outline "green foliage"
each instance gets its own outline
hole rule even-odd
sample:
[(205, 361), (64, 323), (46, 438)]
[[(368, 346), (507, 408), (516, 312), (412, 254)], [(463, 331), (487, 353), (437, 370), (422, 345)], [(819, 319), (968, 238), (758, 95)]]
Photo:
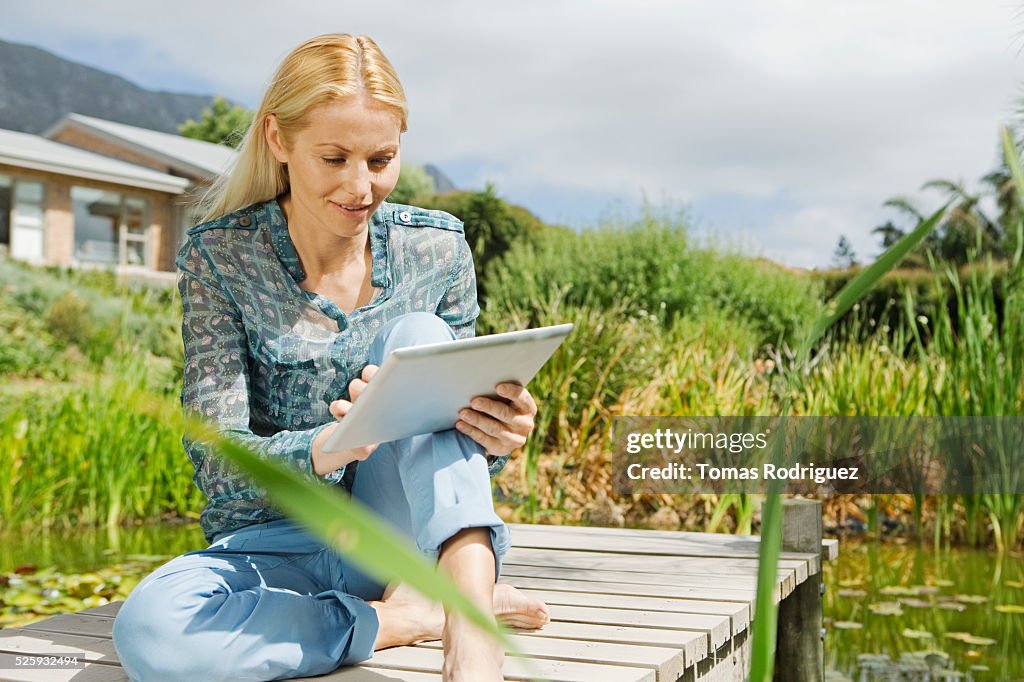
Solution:
[(202, 508), (202, 494), (191, 484), (191, 465), (181, 452), (180, 431), (173, 424), (142, 412), (139, 395), (163, 404), (169, 413), (178, 411), (177, 395), (167, 392), (168, 378), (161, 368), (125, 357), (107, 376), (98, 375), (92, 381), (19, 394), (17, 400), (4, 399), (0, 418), (0, 527), (13, 528), (26, 521), (46, 525), (104, 524), (115, 525), (126, 519), (149, 519), (169, 512), (183, 517)]
[(555, 291), (564, 305), (604, 309), (623, 304), (631, 307), (630, 315), (655, 318), (666, 328), (679, 318), (692, 317), (698, 320), (725, 310), (731, 319), (758, 332), (758, 344), (776, 343), (805, 328), (817, 304), (819, 286), (814, 280), (791, 273), (774, 264), (692, 245), (682, 216), (660, 215), (650, 209), (637, 223), (610, 224), (576, 233), (560, 230), (542, 231), (530, 242), (517, 242), (485, 277), (486, 306), (496, 312), (528, 309), (538, 301), (549, 301)]
[(402, 164), (400, 176), (395, 188), (389, 196), (388, 201), (405, 204), (412, 204), (414, 197), (431, 194), (435, 192), (434, 180), (422, 167), (410, 164)]
[(79, 271), (57, 268), (32, 268), (16, 261), (0, 261), (0, 278), (7, 284), (0, 292), (0, 360), (0, 371), (14, 376), (65, 379), (84, 369), (80, 360), (83, 355), (97, 368), (124, 355), (132, 355), (141, 352), (163, 359), (179, 369), (182, 361), (180, 333), (180, 305), (173, 287), (138, 283), (128, 284), (119, 282), (113, 273), (106, 271)]
[(481, 192), (451, 192), (439, 195), (415, 196), (411, 203), (427, 208), (442, 210), (454, 215), (464, 222), (466, 238), (472, 250), (481, 298), (490, 294), (488, 275), (491, 265), (515, 245), (530, 244), (538, 234), (550, 230), (535, 216), (524, 208), (512, 205), (498, 197), (492, 184)]
[(179, 126), (179, 133), (185, 137), (220, 144), (234, 148), (240, 143), (245, 132), (252, 123), (254, 112), (245, 109), (239, 105), (232, 105), (223, 96), (215, 96), (212, 101), (210, 107), (203, 110), (198, 121), (190, 118)]

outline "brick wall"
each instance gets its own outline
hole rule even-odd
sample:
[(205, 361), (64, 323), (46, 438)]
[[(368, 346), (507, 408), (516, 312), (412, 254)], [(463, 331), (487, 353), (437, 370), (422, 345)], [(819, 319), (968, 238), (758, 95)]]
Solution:
[(71, 187), (75, 185), (117, 192), (124, 195), (146, 198), (149, 208), (149, 247), (154, 270), (173, 270), (173, 261), (178, 245), (167, 242), (177, 233), (177, 226), (173, 221), (175, 214), (174, 204), (178, 196), (152, 190), (140, 189), (102, 182), (0, 164), (0, 174), (19, 180), (42, 182), (44, 186), (44, 257), (50, 264), (71, 265), (74, 261), (74, 221), (71, 197)]

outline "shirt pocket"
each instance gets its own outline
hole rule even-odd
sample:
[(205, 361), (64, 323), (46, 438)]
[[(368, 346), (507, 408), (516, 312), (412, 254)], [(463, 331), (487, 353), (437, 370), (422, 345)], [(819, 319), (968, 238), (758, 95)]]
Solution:
[(318, 412), (316, 402), (321, 399), (316, 392), (323, 369), (313, 350), (306, 344), (280, 344), (260, 342), (257, 349), (258, 365), (257, 372), (262, 376), (262, 380), (254, 383), (253, 389), (260, 395), (253, 396), (256, 401), (265, 402), (268, 415), (276, 425), (283, 429), (296, 430), (314, 427), (318, 422), (314, 413)]

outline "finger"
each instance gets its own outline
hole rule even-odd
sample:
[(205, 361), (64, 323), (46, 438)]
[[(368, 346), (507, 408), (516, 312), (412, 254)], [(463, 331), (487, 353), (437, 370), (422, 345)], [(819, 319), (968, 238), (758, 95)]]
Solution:
[(487, 454), (496, 455), (504, 455), (509, 453), (510, 449), (503, 449), (501, 442), (497, 439), (484, 432), (472, 425), (459, 419), (456, 423), (456, 429), (463, 433), (482, 446)]
[(370, 364), (363, 368), (361, 375), (362, 381), (369, 382), (379, 369), (379, 366)]
[(352, 451), (355, 460), (364, 461), (378, 448), (379, 444), (370, 445), (356, 448)]
[(482, 396), (477, 396), (470, 401), (470, 407), (474, 410), (491, 416), (500, 421), (508, 423), (517, 417), (520, 413), (515, 410), (514, 407), (507, 403)]
[[(473, 410), (463, 410), (460, 414), (460, 420), (472, 426), (491, 437), (500, 444), (500, 451), (506, 453), (525, 444), (527, 437), (532, 429), (532, 420), (528, 417), (518, 417), (509, 424), (497, 421)], [(529, 424), (524, 423), (524, 420), (529, 420)]]
[(340, 419), (345, 416), (352, 406), (350, 401), (341, 399), (331, 402), (328, 409), (335, 418)]
[(367, 382), (357, 378), (352, 380), (348, 385), (350, 398), (354, 402), (366, 387), (367, 386)]
[(496, 391), (498, 395), (511, 401), (513, 405), (519, 413), (533, 415), (537, 413), (537, 406), (535, 400), (525, 387), (514, 383), (504, 383), (496, 385)]
[(459, 412), (459, 418), (463, 421), (469, 424), (493, 437), (498, 437), (507, 430), (506, 426), (501, 422), (489, 416), (471, 409), (464, 409)]

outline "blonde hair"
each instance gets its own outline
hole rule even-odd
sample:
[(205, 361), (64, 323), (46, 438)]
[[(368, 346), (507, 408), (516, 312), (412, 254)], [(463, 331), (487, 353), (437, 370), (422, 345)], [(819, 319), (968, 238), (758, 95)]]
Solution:
[(274, 157), (265, 139), (264, 128), (267, 115), (274, 114), (283, 140), (286, 144), (290, 135), (306, 126), (306, 113), (316, 106), (363, 93), (380, 103), (393, 108), (400, 114), (402, 133), (407, 130), (407, 106), (403, 89), (391, 64), (373, 40), (367, 37), (344, 34), (326, 34), (306, 41), (287, 55), (277, 70), (249, 127), (244, 136), (233, 164), (215, 180), (198, 205), (204, 222), (224, 215), (254, 203), (271, 199), (286, 191), (289, 187), (286, 167)]

